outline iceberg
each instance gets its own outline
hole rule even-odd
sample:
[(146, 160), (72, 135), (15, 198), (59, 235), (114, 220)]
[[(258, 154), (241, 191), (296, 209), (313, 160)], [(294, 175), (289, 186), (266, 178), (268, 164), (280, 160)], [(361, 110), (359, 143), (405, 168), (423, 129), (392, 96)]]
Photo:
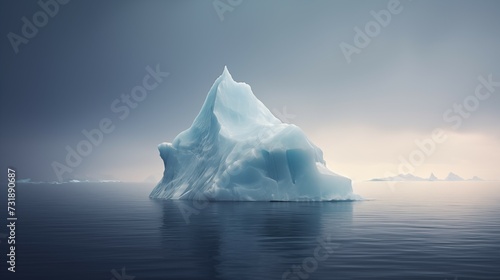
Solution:
[(234, 81), (226, 66), (223, 73), (213, 84), (199, 113), (189, 129), (182, 132), (170, 143), (163, 143), (158, 146), (159, 152), (164, 164), (163, 177), (150, 194), (150, 198), (169, 199), (223, 201), (313, 201), (352, 200), (357, 198), (352, 191), (351, 180), (330, 171), (326, 166), (322, 151), (309, 140), (301, 129), (295, 125), (284, 123), (274, 116), (264, 104), (256, 98), (248, 84)]
[(424, 178), (416, 176), (412, 174), (408, 173), (409, 174), (400, 174), (396, 176), (380, 178), (375, 178), (368, 181), (410, 181), (408, 182), (415, 181), (433, 181), (438, 180), (434, 175), (432, 172), (429, 178)]
[(452, 172), (450, 172), (444, 180), (447, 181), (464, 181), (464, 179), (456, 174)]
[(477, 176), (473, 176), (472, 178), (468, 179), (468, 181), (485, 181), (483, 179)]
[(438, 181), (439, 179), (433, 174), (435, 173), (431, 173), (428, 179), (428, 181)]

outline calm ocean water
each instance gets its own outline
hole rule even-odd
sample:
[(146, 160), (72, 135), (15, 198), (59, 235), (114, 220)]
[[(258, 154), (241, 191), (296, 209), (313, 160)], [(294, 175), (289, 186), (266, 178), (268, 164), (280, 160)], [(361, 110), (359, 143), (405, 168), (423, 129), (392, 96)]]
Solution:
[[(188, 202), (150, 200), (148, 195), (154, 185), (125, 183), (88, 183), (53, 185), (18, 184), (17, 190), (16, 273), (6, 272), (6, 238), (0, 239), (1, 279), (92, 279), (138, 280), (145, 279), (500, 279), (500, 182), (445, 182), (399, 183), (392, 187), (383, 182), (354, 184), (355, 192), (372, 200), (353, 202), (306, 203), (265, 202), (226, 202), (199, 204)], [(5, 205), (7, 193), (3, 190), (0, 205)], [(6, 212), (1, 210), (1, 220), (5, 223)], [(4, 224), (0, 229), (0, 234), (8, 233)]]

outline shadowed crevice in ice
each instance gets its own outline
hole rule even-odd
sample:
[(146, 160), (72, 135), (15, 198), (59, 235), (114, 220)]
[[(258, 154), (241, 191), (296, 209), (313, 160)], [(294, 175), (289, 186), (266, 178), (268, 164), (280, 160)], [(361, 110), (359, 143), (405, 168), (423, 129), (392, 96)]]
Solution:
[(164, 162), (165, 171), (161, 180), (151, 193), (151, 198), (227, 201), (286, 201), (353, 200), (356, 196), (352, 194), (351, 180), (332, 172), (325, 167), (322, 151), (311, 142), (300, 128), (292, 124), (283, 123), (271, 113), (267, 107), (253, 94), (249, 85), (235, 82), (225, 67), (223, 74), (217, 79), (207, 95), (204, 105), (190, 128), (178, 135), (172, 143), (163, 143), (159, 145), (160, 155)]

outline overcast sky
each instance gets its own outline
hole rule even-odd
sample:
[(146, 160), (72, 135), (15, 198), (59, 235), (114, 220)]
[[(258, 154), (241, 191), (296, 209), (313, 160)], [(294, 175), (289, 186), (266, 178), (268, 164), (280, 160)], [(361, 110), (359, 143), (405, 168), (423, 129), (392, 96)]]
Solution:
[[(428, 176), (431, 171), (441, 178), (451, 171), (466, 177), (477, 175), (486, 179), (500, 179), (498, 168), (500, 160), (500, 87), (481, 88), (482, 100), (474, 96), (480, 76), (500, 82), (500, 1), (401, 1), (398, 6), (387, 1), (271, 1), (265, 0), (221, 1), (72, 1), (59, 7), (57, 11), (51, 6), (53, 17), (44, 18), (37, 1), (8, 1), (0, 3), (1, 55), (1, 167), (16, 166), (20, 177), (38, 180), (57, 180), (52, 162), (64, 164), (68, 146), (75, 149), (80, 141), (86, 139), (81, 131), (99, 128), (100, 121), (107, 118), (114, 127), (71, 172), (66, 172), (64, 178), (86, 178), (141, 181), (150, 176), (160, 179), (164, 168), (156, 147), (159, 143), (172, 140), (180, 132), (189, 127), (199, 110), (210, 87), (226, 65), (235, 80), (248, 83), (257, 97), (273, 111), (290, 115), (286, 121), (298, 125), (323, 151), (328, 166), (335, 172), (359, 181), (399, 172), (401, 161), (419, 153), (415, 140), (430, 137), (434, 129), (441, 128), (447, 137), (412, 170), (415, 175)], [(168, 77), (154, 77), (148, 82), (158, 84), (126, 114), (116, 109), (127, 104), (120, 97), (143, 83), (148, 67), (169, 73)], [(41, 26), (27, 38), (23, 33), (23, 17), (33, 24), (33, 15)], [(364, 32), (367, 23), (372, 36), (361, 45), (355, 40), (357, 27)], [(382, 25), (376, 22), (371, 10), (381, 15), (391, 14)], [(461, 115), (453, 111), (455, 103), (462, 104), (465, 100), (469, 102)], [(346, 58), (341, 46), (347, 45), (357, 49)]]

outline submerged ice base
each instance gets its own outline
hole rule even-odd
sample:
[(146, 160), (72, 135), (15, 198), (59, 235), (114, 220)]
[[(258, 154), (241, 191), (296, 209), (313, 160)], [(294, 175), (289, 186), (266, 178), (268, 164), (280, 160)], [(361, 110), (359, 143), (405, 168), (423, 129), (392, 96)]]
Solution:
[(335, 174), (326, 167), (321, 150), (310, 142), (302, 130), (295, 125), (283, 123), (272, 114), (265, 105), (254, 96), (249, 85), (235, 82), (226, 68), (223, 73), (215, 82), (208, 94), (203, 107), (190, 128), (178, 135), (172, 143), (163, 143), (158, 146), (160, 155), (164, 162), (165, 171), (161, 180), (150, 194), (151, 198), (227, 201), (316, 201), (353, 199), (351, 179)]

